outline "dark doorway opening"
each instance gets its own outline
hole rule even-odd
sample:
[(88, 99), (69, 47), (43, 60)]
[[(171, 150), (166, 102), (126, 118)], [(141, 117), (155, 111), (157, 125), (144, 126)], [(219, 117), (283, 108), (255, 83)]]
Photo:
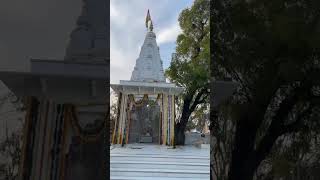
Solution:
[(155, 101), (149, 100), (145, 103), (144, 103), (140, 106), (133, 106), (132, 110), (129, 113), (130, 118), (129, 139), (129, 143), (146, 143), (159, 144), (160, 134), (160, 107)]

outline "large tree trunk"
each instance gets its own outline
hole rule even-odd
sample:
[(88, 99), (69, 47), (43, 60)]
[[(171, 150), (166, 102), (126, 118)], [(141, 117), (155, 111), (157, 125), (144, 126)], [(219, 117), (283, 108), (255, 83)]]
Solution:
[[(185, 139), (185, 132), (188, 121), (193, 111), (196, 109), (197, 105), (198, 105), (205, 102), (206, 95), (204, 94), (207, 93), (207, 88), (202, 88), (198, 93), (194, 92), (192, 92), (188, 94), (184, 97), (184, 101), (183, 106), (181, 117), (179, 122), (175, 124), (175, 145), (184, 145)], [(194, 100), (193, 101), (194, 94), (195, 96)]]
[(235, 140), (235, 145), (234, 149), (232, 153), (232, 162), (229, 175), (229, 180), (249, 180), (253, 179), (255, 172), (260, 164), (270, 153), (272, 148), (278, 137), (287, 132), (293, 132), (296, 126), (301, 127), (301, 119), (306, 115), (312, 113), (312, 106), (297, 115), (295, 122), (288, 125), (283, 125), (286, 119), (294, 107), (300, 96), (300, 93), (304, 91), (303, 87), (296, 89), (296, 92), (284, 99), (279, 106), (273, 117), (269, 126), (264, 135), (259, 142), (259, 144), (255, 148), (255, 143), (256, 135), (263, 119), (267, 108), (267, 103), (263, 106), (259, 108), (255, 107), (255, 104), (251, 104), (245, 111), (245, 115), (241, 117), (237, 124)]
[(246, 107), (247, 108), (242, 109), (243, 113), (237, 123), (236, 128), (235, 140), (234, 145), (234, 149), (232, 153), (232, 158), (231, 165), (229, 173), (229, 180), (252, 180), (256, 169), (259, 164), (256, 163), (256, 155), (254, 150), (256, 134), (259, 127), (260, 122), (263, 117), (262, 115), (264, 114), (260, 109), (251, 104)]
[(190, 117), (191, 113), (188, 108), (187, 112), (185, 112), (183, 113), (179, 123), (178, 122), (175, 126), (175, 135), (176, 139), (175, 141), (176, 143), (174, 144), (179, 145), (184, 145), (185, 141), (185, 132), (189, 117)]
[[(248, 148), (249, 144), (253, 142), (244, 142), (244, 143), (235, 147), (235, 149), (232, 154), (232, 160), (229, 175), (229, 180), (252, 180), (256, 169), (257, 168), (255, 163), (253, 163), (253, 159), (251, 159), (253, 155), (252, 148)], [(242, 141), (244, 140), (240, 140), (240, 142)]]
[(191, 114), (192, 113), (189, 107), (190, 107), (190, 103), (191, 101), (190, 97), (186, 97), (184, 100), (184, 103), (181, 117), (179, 122), (175, 124), (175, 144), (178, 145), (184, 145), (185, 141), (185, 132), (188, 121)]
[[(239, 159), (239, 161), (242, 161), (238, 163), (234, 163), (232, 164), (237, 164), (237, 168), (232, 169), (230, 172), (229, 176), (229, 180), (252, 180), (254, 176), (255, 171), (257, 167), (253, 164), (255, 163), (249, 163), (245, 156), (240, 156)], [(243, 162), (247, 162), (248, 163), (243, 163)]]
[(184, 135), (185, 128), (182, 127), (181, 123), (177, 123), (179, 124), (176, 124), (175, 129), (175, 138), (176, 136), (175, 141), (176, 143), (174, 144), (179, 145), (184, 145), (185, 139), (185, 133)]

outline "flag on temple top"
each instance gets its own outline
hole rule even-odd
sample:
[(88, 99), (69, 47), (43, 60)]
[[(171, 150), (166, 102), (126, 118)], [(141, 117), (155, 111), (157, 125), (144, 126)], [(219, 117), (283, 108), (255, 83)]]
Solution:
[(146, 28), (148, 28), (148, 22), (151, 21), (151, 16), (150, 15), (149, 8), (147, 14), (146, 19), (146, 23), (145, 21), (146, 25)]

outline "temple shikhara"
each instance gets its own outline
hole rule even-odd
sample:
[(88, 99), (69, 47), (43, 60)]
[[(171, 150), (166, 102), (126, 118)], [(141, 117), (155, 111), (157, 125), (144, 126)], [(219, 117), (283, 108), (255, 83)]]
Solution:
[(171, 146), (174, 145), (175, 104), (175, 97), (182, 92), (183, 88), (174, 86), (176, 84), (167, 83), (164, 74), (162, 61), (160, 55), (159, 48), (156, 41), (156, 35), (153, 31), (153, 25), (149, 10), (146, 17), (146, 24), (147, 32), (139, 56), (136, 61), (130, 80), (120, 80), (120, 84), (111, 84), (111, 88), (118, 94), (118, 117), (113, 126), (112, 143), (113, 144), (148, 143), (167, 145)]

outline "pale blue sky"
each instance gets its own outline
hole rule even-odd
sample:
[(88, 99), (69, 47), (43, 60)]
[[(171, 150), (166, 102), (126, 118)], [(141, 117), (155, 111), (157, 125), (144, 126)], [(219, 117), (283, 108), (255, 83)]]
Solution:
[(157, 36), (157, 41), (160, 48), (160, 54), (163, 61), (164, 69), (165, 69), (169, 66), (171, 59), (171, 55), (175, 50), (175, 43), (177, 35), (181, 32), (178, 22), (178, 16), (182, 10), (191, 6), (194, 0), (163, 0), (159, 1), (153, 0), (110, 0), (111, 7), (110, 18), (111, 22), (110, 27), (110, 33), (111, 73), (110, 79), (112, 83), (119, 83), (119, 80), (129, 80), (141, 47), (144, 40), (145, 35), (147, 31), (145, 27), (145, 17), (148, 9), (149, 9), (154, 26), (154, 31)]

